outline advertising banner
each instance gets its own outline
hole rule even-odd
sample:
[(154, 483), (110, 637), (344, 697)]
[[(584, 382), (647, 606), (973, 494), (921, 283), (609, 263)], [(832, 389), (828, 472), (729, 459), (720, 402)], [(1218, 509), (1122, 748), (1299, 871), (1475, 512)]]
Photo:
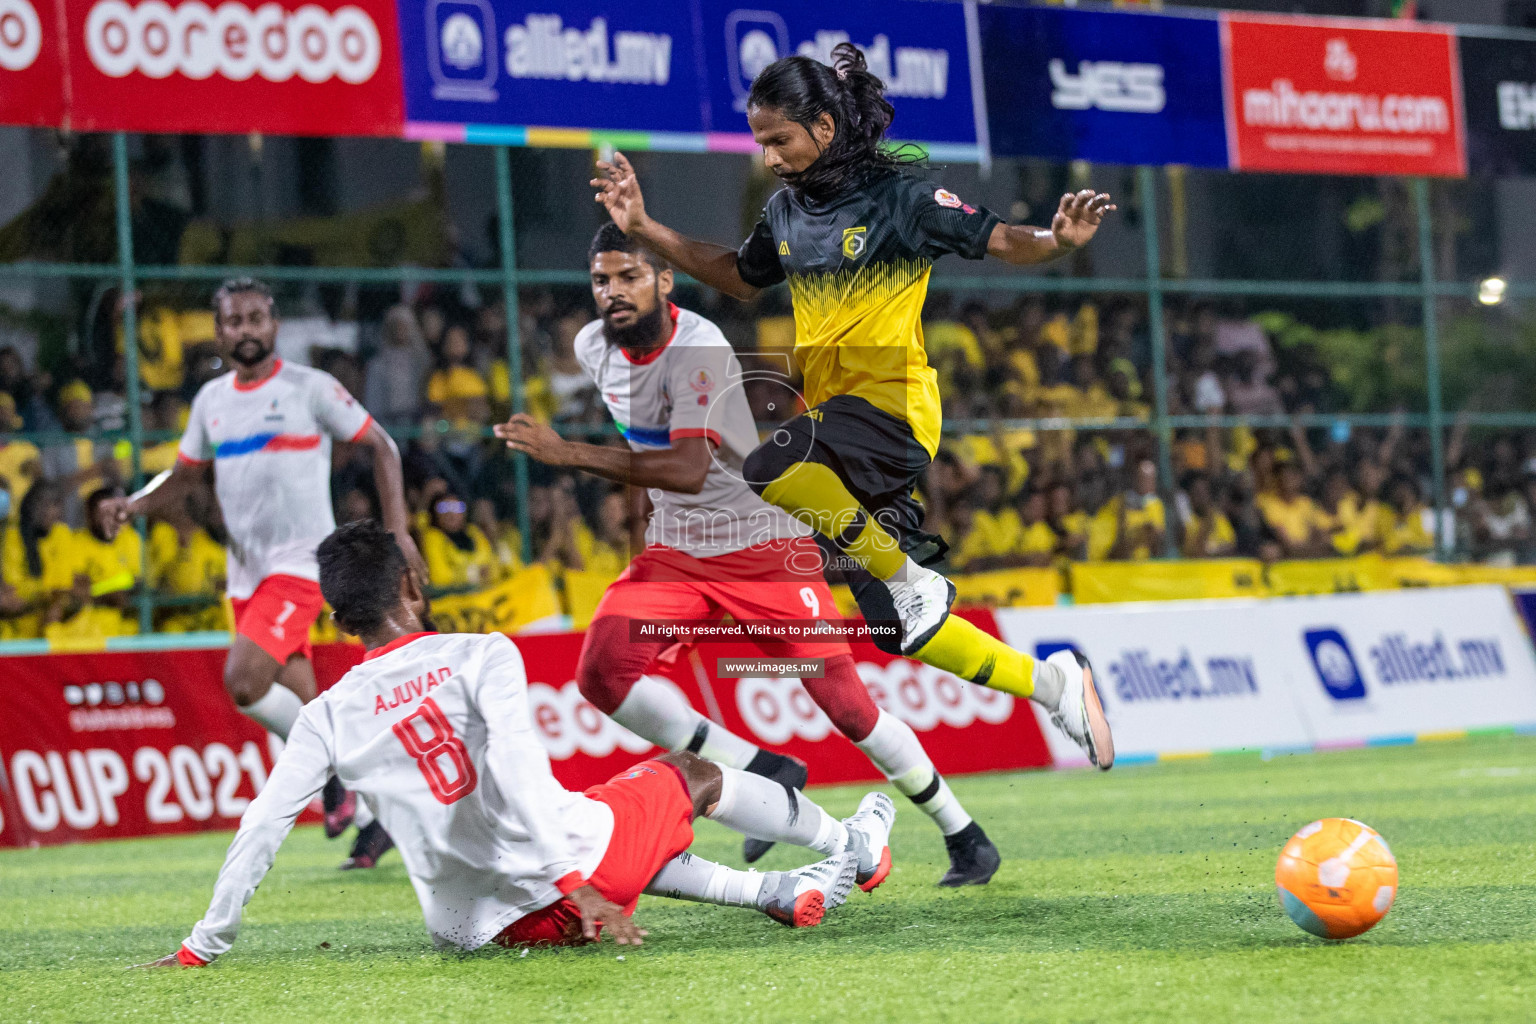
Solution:
[(978, 10), (992, 153), (1007, 156), (1034, 156), (1128, 164), (1179, 164), (1226, 168), (1228, 161), (1224, 117), (1220, 34), (1217, 19), (1128, 13), (983, 6)]
[(402, 127), (398, 38), (393, 5), (386, 0), (304, 3), (299, 0), (231, 0), (215, 5), (193, 0), (61, 0), (71, 35), (67, 48), (72, 127), (81, 131), (228, 132), (303, 135), (399, 135)]
[(643, 132), (704, 132), (707, 116), (700, 77), (693, 14), (689, 4), (626, 4), (603, 0), (399, 0), (399, 11), (407, 120), (418, 123), (524, 125)]
[(1477, 174), (1500, 175), (1536, 173), (1536, 46), (1528, 41), (1466, 35), (1459, 36), (1463, 96), (1466, 116), (1468, 157), (1471, 170)]
[(1466, 170), (1456, 36), (1445, 26), (1407, 26), (1402, 23), (1284, 18), (1229, 13), (1221, 16), (1228, 80), (1227, 99), (1231, 164), (1234, 170), (1338, 174), (1463, 176)]
[(833, 46), (849, 41), (863, 49), (872, 72), (886, 83), (886, 95), (895, 109), (891, 138), (975, 148), (976, 134), (964, 10), (960, 3), (916, 2), (912, 0), (848, 0), (834, 5), (807, 0), (784, 0), (771, 4), (746, 4), (725, 0), (700, 0), (705, 80), (709, 83), (710, 131), (738, 135), (738, 148), (752, 148), (745, 102), (754, 77), (773, 60), (795, 54), (808, 55), (830, 65)]
[[(1100, 695), (1116, 736), (1117, 754), (1132, 762), (1167, 755), (1243, 749), (1290, 749), (1407, 740), (1419, 734), (1536, 723), (1536, 658), (1504, 589), (1484, 586), (1261, 601), (1242, 599), (996, 613), (1001, 635), (1009, 644), (1040, 656), (1066, 645), (1079, 646), (1094, 664)], [(1082, 763), (1081, 754), (1052, 729), (1045, 730), (1057, 763)]]
[(264, 786), (272, 762), (267, 733), (234, 708), (221, 684), (224, 649), (160, 652), (51, 655), (6, 658), (6, 684), (0, 707), (0, 847), (235, 828), (250, 799)]
[(59, 19), (55, 0), (0, 0), (0, 124), (59, 126), (65, 122), (65, 94), (58, 36)]

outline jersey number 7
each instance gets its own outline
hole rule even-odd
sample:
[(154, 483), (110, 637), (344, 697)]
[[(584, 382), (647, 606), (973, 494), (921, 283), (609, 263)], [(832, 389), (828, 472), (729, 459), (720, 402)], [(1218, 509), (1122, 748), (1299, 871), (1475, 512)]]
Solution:
[[(478, 781), (476, 772), (463, 741), (454, 734), (451, 724), (432, 698), (426, 698), (418, 709), (393, 726), (393, 730), (424, 776), (433, 795), (441, 803), (448, 806), (474, 791)], [(451, 777), (445, 767), (445, 761), (452, 770)]]

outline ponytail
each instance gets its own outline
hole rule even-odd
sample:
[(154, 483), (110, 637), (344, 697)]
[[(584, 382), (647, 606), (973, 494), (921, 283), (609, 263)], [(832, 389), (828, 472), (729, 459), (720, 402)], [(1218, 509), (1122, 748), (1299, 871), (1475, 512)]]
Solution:
[(809, 131), (822, 114), (831, 114), (835, 130), (833, 140), (807, 169), (783, 178), (793, 188), (814, 199), (826, 199), (859, 182), (876, 169), (912, 164), (921, 158), (919, 153), (886, 146), (885, 135), (894, 118), (894, 109), (885, 96), (885, 83), (869, 71), (864, 54), (853, 43), (843, 42), (832, 49), (832, 67), (806, 56), (789, 56), (773, 62), (755, 78), (748, 99), (748, 107), (772, 108)]

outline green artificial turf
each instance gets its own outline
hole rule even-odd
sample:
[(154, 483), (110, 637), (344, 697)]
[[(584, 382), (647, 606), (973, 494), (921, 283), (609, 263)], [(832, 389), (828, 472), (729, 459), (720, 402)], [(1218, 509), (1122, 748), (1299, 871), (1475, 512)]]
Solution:
[[(1508, 736), (1273, 759), (1237, 757), (1120, 768), (1106, 776), (1082, 771), (955, 778), (954, 789), (1000, 845), (1005, 865), (990, 886), (955, 892), (933, 887), (945, 860), (933, 825), (900, 800), (893, 876), (878, 892), (854, 897), (819, 928), (792, 932), (752, 912), (643, 899), (636, 916), (652, 934), (644, 947), (459, 954), (432, 950), (397, 855), (371, 873), (338, 874), (333, 867), (345, 852), (312, 827), (296, 830), (249, 907), (240, 941), (217, 965), (199, 970), (127, 971), (127, 966), (173, 951), (204, 908), (229, 836), (221, 834), (0, 853), (0, 1020), (340, 1021), (349, 1024), (402, 1021), (903, 1021), (1318, 1021), (1533, 1020), (1536, 1005), (1536, 739)], [(1347, 943), (1327, 944), (1300, 931), (1277, 909), (1273, 863), (1285, 838), (1314, 817), (1358, 817), (1382, 831), (1400, 861), (1401, 889), (1395, 908), (1375, 930)], [(739, 865), (739, 846), (731, 833), (704, 821), (695, 850)], [(860, 790), (840, 787), (811, 794), (836, 814), (851, 813)], [(779, 868), (813, 858), (780, 847), (764, 863)]]

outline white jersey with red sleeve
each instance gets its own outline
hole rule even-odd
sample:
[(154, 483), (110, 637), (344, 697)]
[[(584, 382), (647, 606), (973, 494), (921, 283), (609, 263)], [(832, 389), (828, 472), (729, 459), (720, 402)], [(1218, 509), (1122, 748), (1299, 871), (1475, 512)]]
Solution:
[(701, 558), (734, 552), (769, 541), (810, 535), (810, 530), (763, 500), (744, 482), (743, 461), (760, 443), (745, 387), (745, 375), (733, 349), (717, 326), (697, 313), (668, 304), (675, 326), (668, 343), (641, 359), (633, 359), (624, 349), (607, 341), (601, 319), (587, 324), (573, 341), (576, 358), (596, 386), (632, 451), (664, 449), (683, 437), (706, 437), (713, 446), (713, 457), (701, 491), (695, 495), (651, 489), (653, 512), (646, 539), (648, 544), (662, 544)]
[(330, 492), (332, 440), (351, 441), (362, 437), (371, 417), (335, 378), (320, 370), (278, 361), (272, 375), (253, 385), (241, 385), (232, 371), (203, 385), (194, 400), (178, 453), (181, 461), (215, 465), (215, 487), (229, 536), (227, 589), (231, 598), (248, 599), (265, 577), (282, 574), (318, 581), (315, 548), (335, 527)]
[(517, 919), (552, 903), (585, 882), (605, 854), (613, 831), (613, 813), (607, 805), (564, 789), (553, 776), (547, 754), (533, 726), (522, 657), (505, 635), (423, 633), (406, 636), (373, 651), (334, 686), (305, 706), (264, 788), (248, 807), (222, 867), (208, 911), (183, 945), (205, 962), (227, 951), (237, 935), (241, 914), (297, 818), (334, 772), (345, 787), (366, 799), (398, 847), (435, 943), (472, 949), (484, 944)]

